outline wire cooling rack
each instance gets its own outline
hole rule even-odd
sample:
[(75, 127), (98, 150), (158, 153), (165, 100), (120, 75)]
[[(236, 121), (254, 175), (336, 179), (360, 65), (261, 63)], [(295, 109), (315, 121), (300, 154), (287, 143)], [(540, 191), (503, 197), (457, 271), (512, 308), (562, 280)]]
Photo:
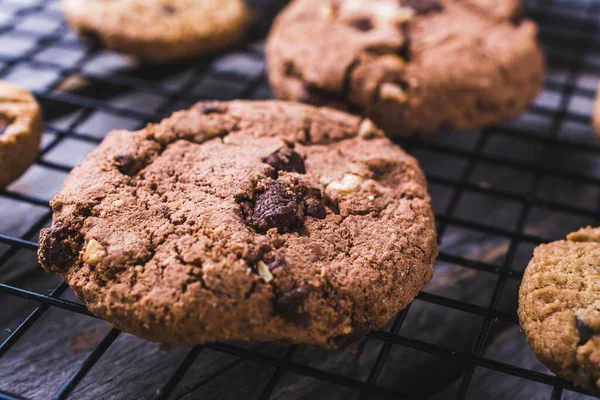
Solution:
[(290, 345), (270, 344), (217, 343), (189, 348), (164, 349), (111, 328), (107, 323), (93, 317), (56, 276), (44, 274), (36, 263), (37, 233), (51, 221), (48, 200), (58, 191), (65, 175), (114, 128), (136, 129), (202, 99), (271, 98), (265, 76), (263, 46), (268, 23), (280, 5), (270, 1), (253, 2), (262, 22), (257, 24), (247, 45), (219, 56), (185, 65), (156, 68), (146, 67), (77, 39), (63, 24), (57, 0), (0, 0), (0, 78), (29, 87), (43, 106), (46, 122), (42, 151), (37, 163), (20, 179), (0, 193), (0, 399), (288, 399), (317, 398), (338, 399), (423, 398), (446, 399), (586, 399), (585, 393), (553, 375), (534, 358), (519, 330), (516, 316), (518, 284), (535, 245), (558, 238), (586, 224), (599, 224), (600, 188), (600, 141), (595, 141), (590, 126), (590, 112), (596, 85), (600, 78), (600, 2), (577, 0), (538, 0), (527, 3), (528, 14), (541, 25), (541, 40), (548, 58), (549, 71), (544, 90), (532, 107), (517, 120), (479, 131), (463, 133), (444, 132), (432, 138), (415, 138), (399, 143), (418, 158), (428, 176), (436, 213), (441, 249), (435, 277), (410, 307), (392, 319), (382, 331), (369, 333), (355, 352), (334, 353)]

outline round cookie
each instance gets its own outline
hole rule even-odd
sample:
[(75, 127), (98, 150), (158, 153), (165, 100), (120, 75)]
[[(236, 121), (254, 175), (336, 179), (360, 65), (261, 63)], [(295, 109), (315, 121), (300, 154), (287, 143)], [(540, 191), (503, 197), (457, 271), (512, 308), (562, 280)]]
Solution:
[(354, 342), (367, 331), (378, 328), (409, 303), (430, 278), (437, 251), (435, 227), (426, 182), (416, 160), (391, 143), (371, 122), (331, 109), (274, 101), (258, 102), (238, 101), (222, 103), (201, 103), (188, 110), (178, 112), (162, 122), (137, 132), (115, 131), (69, 175), (62, 190), (51, 202), (54, 213), (52, 226), (41, 232), (39, 258), (43, 268), (59, 273), (93, 312), (121, 329), (147, 339), (170, 344), (195, 344), (219, 340), (286, 341), (337, 349)]
[(34, 97), (28, 91), (7, 82), (0, 81), (0, 187), (4, 186), (21, 176), (31, 165), (38, 155), (42, 129), (42, 121), (40, 108)]
[(210, 54), (240, 41), (249, 23), (249, 12), (243, 0), (63, 0), (63, 10), (69, 24), (79, 33), (96, 36), (106, 48), (120, 52), (133, 55), (142, 60), (156, 63), (173, 61)]
[(527, 268), (521, 286), (519, 296), (519, 320), (528, 342), (539, 359), (558, 375), (563, 377), (588, 390), (596, 395), (600, 395), (600, 228), (589, 227), (567, 235), (567, 239), (536, 247), (533, 258)]
[(267, 41), (266, 50), (270, 84), (278, 98), (331, 106), (368, 116), (390, 135), (397, 136), (418, 133), (432, 133), (446, 128), (461, 129), (479, 128), (517, 115), (524, 110), (542, 87), (544, 72), (544, 60), (537, 43), (537, 26), (532, 22), (521, 18), (521, 0), (297, 0), (287, 7), (276, 20)]

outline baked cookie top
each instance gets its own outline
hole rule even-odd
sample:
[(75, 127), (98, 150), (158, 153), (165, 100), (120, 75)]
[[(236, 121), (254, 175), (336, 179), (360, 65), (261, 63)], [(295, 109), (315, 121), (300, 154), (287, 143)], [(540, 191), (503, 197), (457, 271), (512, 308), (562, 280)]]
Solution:
[(488, 0), (299, 0), (292, 3), (278, 17), (268, 39), (267, 54), (270, 81), (278, 98), (332, 106), (370, 116), (389, 134), (428, 133), (447, 127), (467, 129), (493, 123), (522, 111), (539, 90), (543, 81), (543, 59), (536, 40), (537, 28), (533, 22), (521, 18), (521, 2), (517, 0), (496, 1)]
[(534, 256), (526, 270), (520, 290), (519, 303), (519, 319), (528, 341), (538, 358), (557, 374), (589, 390), (596, 395), (600, 393), (600, 229), (589, 227), (568, 235), (567, 239), (540, 246), (535, 249)]
[(42, 267), (60, 273), (91, 311), (124, 330), (148, 339), (172, 344), (208, 342), (218, 340), (289, 341), (336, 348), (354, 341), (368, 330), (380, 328), (394, 314), (407, 305), (430, 278), (437, 250), (434, 220), (424, 177), (415, 159), (390, 142), (370, 121), (330, 109), (275, 101), (258, 102), (238, 101), (222, 103), (202, 103), (138, 132), (115, 131), (69, 175), (60, 193), (52, 201), (53, 225), (41, 233), (39, 256)]
[(211, 53), (240, 39), (248, 25), (250, 18), (250, 13), (243, 0), (66, 0), (62, 0), (63, 10), (68, 21), (74, 28), (84, 34), (94, 34), (108, 48), (134, 55), (144, 60), (156, 62), (169, 61)]

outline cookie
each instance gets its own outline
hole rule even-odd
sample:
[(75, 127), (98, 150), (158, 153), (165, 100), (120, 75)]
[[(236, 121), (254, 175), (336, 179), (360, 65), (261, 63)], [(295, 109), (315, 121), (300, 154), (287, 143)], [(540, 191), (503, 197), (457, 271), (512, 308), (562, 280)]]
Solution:
[(96, 37), (108, 49), (132, 55), (144, 61), (159, 63), (180, 60), (210, 54), (241, 41), (249, 22), (249, 12), (243, 0), (63, 0), (63, 10), (68, 23), (81, 34)]
[(236, 101), (227, 103), (201, 103), (188, 110), (175, 113), (166, 120), (136, 132), (115, 131), (69, 176), (59, 194), (52, 200), (53, 224), (40, 234), (39, 261), (46, 270), (58, 272), (92, 311), (118, 328), (149, 340), (170, 344), (196, 344), (219, 340), (286, 341), (338, 349), (354, 342), (366, 332), (378, 328), (409, 303), (430, 278), (437, 251), (435, 227), (426, 182), (416, 160), (391, 143), (372, 122), (331, 109), (274, 101), (258, 102)]
[(592, 124), (595, 132), (597, 136), (600, 136), (600, 85), (599, 85), (596, 92), (596, 96), (593, 107), (592, 114)]
[(34, 97), (26, 90), (9, 83), (0, 81), (0, 187), (4, 186), (21, 176), (31, 165), (35, 160), (38, 154), (42, 130), (42, 121), (40, 108)]
[(537, 25), (521, 17), (520, 0), (297, 0), (287, 7), (276, 20), (268, 38), (266, 52), (270, 84), (278, 98), (331, 106), (368, 116), (390, 135), (397, 136), (419, 133), (431, 133), (448, 128), (465, 130), (486, 126), (517, 115), (524, 110), (542, 87), (544, 72), (544, 60), (537, 42)]
[(539, 359), (558, 375), (600, 396), (600, 228), (589, 227), (568, 235), (567, 239), (540, 246), (535, 249), (534, 256), (525, 272), (519, 295), (519, 320), (528, 342)]

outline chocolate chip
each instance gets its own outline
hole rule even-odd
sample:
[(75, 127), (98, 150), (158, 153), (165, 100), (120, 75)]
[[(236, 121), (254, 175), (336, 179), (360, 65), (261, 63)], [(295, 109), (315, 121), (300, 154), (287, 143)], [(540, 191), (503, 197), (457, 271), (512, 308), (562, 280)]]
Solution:
[(274, 271), (274, 270), (279, 268), (283, 268), (287, 266), (287, 263), (284, 256), (278, 253), (276, 253), (272, 260), (268, 263), (268, 267), (270, 271)]
[(176, 9), (174, 6), (170, 5), (164, 5), (163, 8), (163, 12), (168, 15), (172, 15), (175, 14), (176, 10)]
[(206, 115), (211, 114), (222, 114), (226, 113), (227, 109), (228, 108), (224, 105), (219, 103), (213, 102), (209, 102), (211, 103), (202, 103), (198, 104), (197, 108), (200, 112), (201, 113)]
[(13, 119), (7, 117), (1, 116), (0, 117), (0, 135), (4, 133), (11, 124), (13, 121)]
[(516, 26), (520, 26), (523, 21), (525, 18), (525, 12), (523, 6), (521, 5), (517, 10), (510, 20), (513, 25)]
[(322, 194), (320, 190), (316, 189), (309, 189), (308, 193), (304, 199), (304, 211), (305, 215), (316, 218), (320, 219), (324, 219), (326, 216), (326, 209), (324, 203)]
[(410, 62), (411, 58), (411, 42), (410, 31), (408, 26), (403, 24), (399, 28), (404, 38), (404, 43), (402, 47), (397, 51), (398, 56), (407, 62)]
[(585, 344), (586, 343), (590, 340), (591, 340), (595, 333), (593, 329), (589, 326), (581, 319), (577, 316), (575, 316), (575, 323), (578, 333), (580, 339), (579, 344), (580, 346)]
[(113, 163), (120, 173), (130, 176), (134, 176), (141, 169), (138, 162), (132, 156), (128, 155), (119, 155), (114, 157)]
[(303, 325), (307, 323), (308, 315), (300, 311), (301, 306), (309, 295), (310, 286), (306, 285), (303, 285), (280, 295), (276, 299), (274, 305), (275, 312), (288, 321), (299, 325)]
[(421, 15), (426, 14), (433, 11), (438, 11), (442, 9), (441, 4), (436, 0), (402, 0), (403, 5), (407, 6), (413, 9), (417, 15)]
[(50, 269), (54, 267), (58, 267), (64, 269), (71, 265), (73, 261), (77, 258), (79, 252), (73, 245), (72, 240), (73, 232), (67, 225), (57, 224), (42, 230), (40, 237), (41, 259), (45, 268)]
[(365, 17), (366, 18), (358, 18), (351, 21), (350, 22), (350, 26), (351, 26), (356, 29), (364, 32), (372, 30), (375, 27), (370, 19)]
[(272, 228), (277, 228), (279, 232), (290, 232), (296, 227), (299, 220), (298, 214), (300, 199), (300, 194), (297, 188), (292, 187), (284, 181), (277, 180), (269, 183), (266, 190), (258, 196), (254, 206), (253, 214), (251, 218), (252, 225), (259, 231), (266, 231)]
[(295, 173), (305, 174), (306, 172), (304, 161), (301, 155), (291, 149), (287, 148), (282, 148), (273, 153), (267, 157), (264, 161), (267, 165), (268, 164), (278, 171), (297, 172)]

